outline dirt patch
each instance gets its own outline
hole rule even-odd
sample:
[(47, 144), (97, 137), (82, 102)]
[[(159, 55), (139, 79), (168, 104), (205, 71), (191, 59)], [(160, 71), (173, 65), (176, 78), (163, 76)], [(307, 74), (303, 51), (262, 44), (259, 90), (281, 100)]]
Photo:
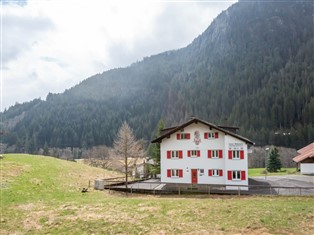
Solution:
[(35, 204), (31, 203), (27, 204), (18, 205), (16, 208), (20, 210), (26, 211), (30, 211), (34, 210), (35, 206)]
[(24, 229), (29, 230), (34, 230), (32, 229), (38, 230), (42, 229), (44, 225), (49, 225), (54, 224), (55, 221), (57, 217), (57, 214), (55, 210), (50, 210), (45, 207), (45, 206), (33, 204), (34, 203), (28, 203), (30, 204), (25, 204), (17, 206), (16, 208), (23, 211), (26, 215), (26, 218), (22, 221)]

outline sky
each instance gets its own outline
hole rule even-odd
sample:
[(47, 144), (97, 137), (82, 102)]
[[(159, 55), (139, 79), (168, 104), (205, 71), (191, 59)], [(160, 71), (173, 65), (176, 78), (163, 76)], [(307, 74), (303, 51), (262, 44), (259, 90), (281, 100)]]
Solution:
[(91, 76), (114, 68), (125, 67), (146, 57), (166, 51), (178, 49), (188, 45), (209, 26), (213, 19), (237, 1), (231, 0), (227, 1), (217, 0), (194, 0), (176, 1), (146, 0), (27, 0), (0, 0), (1, 26), (0, 32), (1, 36), (1, 63), (0, 72), (1, 112), (15, 104), (30, 101), (38, 97), (44, 100), (49, 93), (60, 93), (72, 87)]

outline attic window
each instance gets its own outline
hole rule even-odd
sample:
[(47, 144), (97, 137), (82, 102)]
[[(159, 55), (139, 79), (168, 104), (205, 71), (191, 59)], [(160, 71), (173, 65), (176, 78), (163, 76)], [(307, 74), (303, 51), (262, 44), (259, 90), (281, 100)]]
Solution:
[(219, 137), (219, 133), (217, 132), (205, 132), (204, 135), (204, 139), (218, 139)]
[(177, 133), (177, 138), (178, 140), (185, 139), (190, 139), (190, 133), (184, 133), (180, 132), (182, 133)]

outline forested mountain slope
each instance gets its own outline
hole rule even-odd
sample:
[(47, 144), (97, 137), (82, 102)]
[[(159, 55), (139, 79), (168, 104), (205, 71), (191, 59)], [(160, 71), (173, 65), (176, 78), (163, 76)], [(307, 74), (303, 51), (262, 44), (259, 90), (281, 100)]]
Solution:
[(272, 144), (299, 148), (314, 140), (314, 86), (313, 63), (313, 3), (309, 1), (240, 1), (219, 15), (206, 30), (189, 45), (179, 50), (171, 51), (148, 57), (125, 68), (114, 69), (91, 77), (61, 94), (48, 94), (46, 101), (34, 101), (13, 107), (1, 114), (5, 133), (3, 141), (11, 145), (16, 144), (17, 150), (31, 152), (44, 145), (52, 147), (86, 147), (103, 144), (111, 145), (119, 127), (125, 119), (133, 129), (137, 137), (149, 140), (160, 118), (164, 119), (168, 126), (175, 125), (193, 115), (212, 123), (232, 125), (240, 127), (240, 133), (254, 141), (257, 145)]

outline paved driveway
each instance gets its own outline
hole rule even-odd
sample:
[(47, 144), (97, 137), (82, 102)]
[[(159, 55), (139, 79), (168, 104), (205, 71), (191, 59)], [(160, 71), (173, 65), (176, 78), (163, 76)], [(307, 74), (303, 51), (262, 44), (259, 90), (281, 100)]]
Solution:
[[(249, 178), (249, 185), (257, 185), (264, 186), (264, 190), (260, 189), (252, 189), (253, 193), (255, 191), (259, 194), (269, 194), (292, 195), (314, 195), (314, 176), (298, 175), (286, 175), (282, 176), (267, 176), (265, 180), (265, 176), (253, 177)], [(295, 187), (293, 188), (279, 188), (281, 187)], [(313, 189), (304, 189), (309, 187)]]
[[(314, 176), (294, 175), (287, 175), (283, 176), (267, 176), (265, 180), (265, 176), (255, 177), (249, 177), (249, 184), (250, 188), (248, 193), (252, 194), (277, 195), (310, 195), (314, 196)], [(161, 183), (159, 179), (149, 179), (151, 180), (142, 181), (134, 183), (129, 185), (128, 188), (134, 191), (150, 192), (167, 191), (165, 183)], [(119, 186), (114, 186), (111, 188), (119, 189), (123, 189), (125, 188), (124, 184)]]

